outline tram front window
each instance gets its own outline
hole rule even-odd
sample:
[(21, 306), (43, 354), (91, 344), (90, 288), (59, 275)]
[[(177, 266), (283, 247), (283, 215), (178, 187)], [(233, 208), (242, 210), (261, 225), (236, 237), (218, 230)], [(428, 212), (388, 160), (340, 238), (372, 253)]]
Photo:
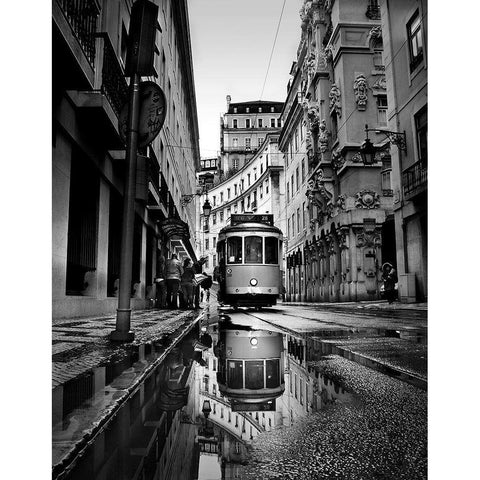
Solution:
[(242, 237), (229, 237), (227, 241), (227, 259), (229, 264), (242, 263)]
[(243, 361), (228, 361), (227, 380), (227, 384), (229, 388), (238, 389), (243, 388)]
[(280, 364), (278, 359), (273, 359), (271, 360), (266, 360), (266, 388), (274, 388), (280, 386)]
[(264, 364), (263, 360), (261, 361), (245, 361), (245, 388), (249, 389), (256, 390), (264, 388)]
[(256, 236), (245, 237), (245, 263), (251, 263), (255, 264), (259, 263), (263, 263), (262, 242), (262, 237)]
[(277, 238), (273, 237), (265, 237), (265, 264), (278, 264), (278, 242)]

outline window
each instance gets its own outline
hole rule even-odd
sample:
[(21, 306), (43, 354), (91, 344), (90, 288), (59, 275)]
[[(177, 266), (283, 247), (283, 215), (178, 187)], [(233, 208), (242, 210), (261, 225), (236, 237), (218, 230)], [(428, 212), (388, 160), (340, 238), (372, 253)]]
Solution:
[(238, 121), (237, 119), (233, 119), (233, 128), (238, 128)]
[(213, 213), (212, 218), (212, 224), (215, 225), (216, 223), (216, 213)]
[(263, 360), (252, 360), (245, 362), (245, 388), (249, 389), (256, 390), (264, 388), (264, 364)]
[(231, 209), (229, 206), (227, 209), (227, 219), (230, 218), (231, 214)]
[(292, 196), (293, 198), (294, 190), (294, 178), (292, 174), (291, 179), (291, 188)]
[(238, 111), (237, 107), (234, 107), (233, 110), (234, 113), (237, 113), (237, 109)]
[(290, 237), (290, 218), (288, 218), (287, 233), (288, 237)]
[(300, 223), (300, 210), (301, 209), (297, 208), (297, 231), (299, 235), (301, 230)]
[(209, 239), (207, 239), (209, 238), (205, 239), (205, 250), (208, 250), (209, 248)]
[[(243, 388), (243, 361), (235, 361), (229, 360), (227, 363), (227, 384), (229, 388), (239, 389)], [(237, 417), (237, 427), (238, 425), (238, 415)]]
[(234, 137), (232, 140), (232, 146), (235, 148), (239, 147), (238, 146), (238, 138)]
[[(258, 128), (263, 128), (263, 119), (258, 119)], [(261, 110), (260, 108), (259, 110)]]
[(263, 198), (263, 186), (260, 186), (259, 188), (260, 194), (259, 192), (260, 198)]
[(288, 182), (287, 183), (287, 202), (289, 202), (290, 196), (290, 186)]
[(227, 263), (231, 264), (235, 264), (242, 263), (242, 237), (228, 237), (227, 240)]
[(294, 137), (295, 152), (296, 151), (298, 151), (298, 140), (299, 138), (298, 134), (298, 130), (295, 130)]
[(293, 213), (291, 217), (292, 229), (292, 236), (295, 236), (295, 221)]
[(263, 144), (264, 140), (264, 138), (260, 137), (258, 139), (258, 145), (259, 147)]
[(251, 127), (251, 123), (250, 119), (246, 119), (245, 122), (245, 128), (249, 128)]
[(244, 188), (244, 179), (241, 179), (241, 189), (243, 192)]
[(277, 119), (277, 128), (281, 128), (281, 119)]
[(213, 196), (213, 206), (216, 206), (216, 196)]
[(386, 125), (387, 123), (387, 96), (385, 95), (378, 95), (377, 98), (377, 116), (378, 124), (382, 125)]
[(299, 183), (299, 168), (297, 165), (296, 170), (295, 176), (296, 178), (296, 183), (297, 189), (298, 191), (300, 186)]
[(246, 113), (249, 113), (250, 112), (250, 108), (248, 107), (246, 107)]
[(412, 72), (419, 66), (423, 59), (423, 51), (422, 28), (421, 20), (419, 14), (418, 9), (407, 25), (407, 31), (409, 47), (410, 57), (410, 71)]
[(271, 128), (275, 128), (275, 118), (271, 118), (270, 124)]
[(126, 61), (126, 57), (128, 40), (128, 34), (125, 25), (122, 20), (121, 46), (121, 59), (124, 65), (125, 65)]
[(238, 206), (237, 202), (234, 206), (234, 213), (237, 213), (238, 211)]
[(224, 214), (223, 210), (219, 212), (219, 218), (220, 222), (223, 222), (224, 220)]
[(261, 163), (260, 166), (260, 172), (262, 175), (263, 171), (263, 163)]
[(389, 170), (384, 170), (381, 172), (381, 176), (382, 190), (384, 197), (386, 193), (390, 193), (392, 188), (391, 183), (391, 169), (387, 169)]
[(251, 148), (251, 138), (246, 138), (245, 140), (245, 144), (246, 150), (250, 150)]
[(302, 173), (302, 184), (305, 180), (305, 159), (302, 159), (301, 167)]
[(251, 183), (250, 176), (251, 178), (251, 174), (249, 173), (247, 175), (248, 185), (249, 187)]
[(381, 50), (374, 50), (373, 59), (374, 69), (377, 70), (385, 70), (384, 64), (383, 61), (383, 51)]
[(274, 237), (265, 237), (265, 264), (278, 264), (278, 239)]
[(245, 238), (245, 263), (252, 264), (263, 263), (262, 241), (262, 237), (256, 236), (249, 236)]
[(236, 197), (237, 193), (237, 184), (234, 184), (234, 194)]
[(420, 161), (427, 163), (427, 109), (425, 106), (415, 117), (415, 122), (417, 141), (418, 156)]
[(269, 183), (268, 178), (265, 182), (266, 194), (270, 193), (269, 192)]
[(307, 224), (306, 221), (306, 209), (305, 202), (303, 202), (303, 228), (305, 229)]
[(334, 143), (337, 139), (338, 131), (338, 124), (336, 111), (331, 113), (332, 131), (332, 140)]
[(220, 203), (223, 203), (223, 192), (221, 192), (220, 195)]
[[(238, 158), (234, 158), (232, 162), (232, 168), (234, 169), (238, 169), (239, 167), (239, 160)], [(236, 195), (236, 190), (235, 193)]]
[(231, 193), (231, 189), (229, 188), (227, 188), (227, 199), (230, 199), (231, 194), (229, 193)]
[[(213, 237), (212, 240), (212, 248), (215, 249), (216, 247), (216, 237)], [(215, 261), (214, 262), (215, 264)]]

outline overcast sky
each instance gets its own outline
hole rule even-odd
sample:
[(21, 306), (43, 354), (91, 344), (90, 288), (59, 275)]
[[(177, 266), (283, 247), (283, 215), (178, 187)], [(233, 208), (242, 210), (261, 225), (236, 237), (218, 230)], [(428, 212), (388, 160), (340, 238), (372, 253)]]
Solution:
[(301, 33), (299, 12), (303, 0), (286, 0), (277, 40), (263, 94), (260, 98), (278, 23), (284, 0), (188, 0), (196, 93), (200, 134), (200, 148), (202, 158), (216, 155), (219, 148), (219, 129), (220, 115), (226, 111), (226, 95), (230, 95), (233, 102), (257, 100), (286, 101), (286, 87), (292, 62), (296, 60), (296, 53)]

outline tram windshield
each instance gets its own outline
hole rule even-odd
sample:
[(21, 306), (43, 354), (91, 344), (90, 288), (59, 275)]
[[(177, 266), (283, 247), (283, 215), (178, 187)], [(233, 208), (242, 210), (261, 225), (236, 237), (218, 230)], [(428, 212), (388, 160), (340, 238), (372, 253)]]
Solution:
[(242, 263), (242, 237), (229, 237), (227, 240), (227, 259), (229, 264)]
[(254, 360), (250, 361), (245, 361), (245, 388), (254, 390), (263, 389), (264, 387), (264, 364), (263, 360)]
[(245, 238), (245, 263), (263, 263), (262, 241), (262, 237), (258, 236), (249, 236)]
[(265, 264), (278, 264), (278, 239), (275, 237), (265, 237)]

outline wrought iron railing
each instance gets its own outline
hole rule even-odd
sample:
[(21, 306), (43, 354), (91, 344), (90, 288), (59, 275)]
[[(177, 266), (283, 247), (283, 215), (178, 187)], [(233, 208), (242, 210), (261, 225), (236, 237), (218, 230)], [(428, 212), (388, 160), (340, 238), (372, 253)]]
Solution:
[(425, 161), (419, 161), (414, 164), (402, 172), (402, 177), (403, 189), (405, 197), (411, 197), (416, 194), (424, 190), (427, 186), (427, 166)]
[(101, 34), (103, 41), (103, 58), (101, 78), (101, 91), (107, 98), (118, 117), (122, 107), (128, 99), (128, 86), (124, 76), (124, 72), (119, 62), (115, 51), (107, 34)]
[(96, 0), (57, 0), (57, 2), (63, 12), (65, 17), (70, 25), (84, 52), (91, 66), (94, 67), (95, 53), (95, 35), (97, 27), (97, 20), (100, 12)]
[(222, 150), (224, 152), (239, 152), (237, 153), (244, 152), (253, 153), (257, 151), (259, 148), (259, 146), (233, 146), (231, 147), (223, 147)]

